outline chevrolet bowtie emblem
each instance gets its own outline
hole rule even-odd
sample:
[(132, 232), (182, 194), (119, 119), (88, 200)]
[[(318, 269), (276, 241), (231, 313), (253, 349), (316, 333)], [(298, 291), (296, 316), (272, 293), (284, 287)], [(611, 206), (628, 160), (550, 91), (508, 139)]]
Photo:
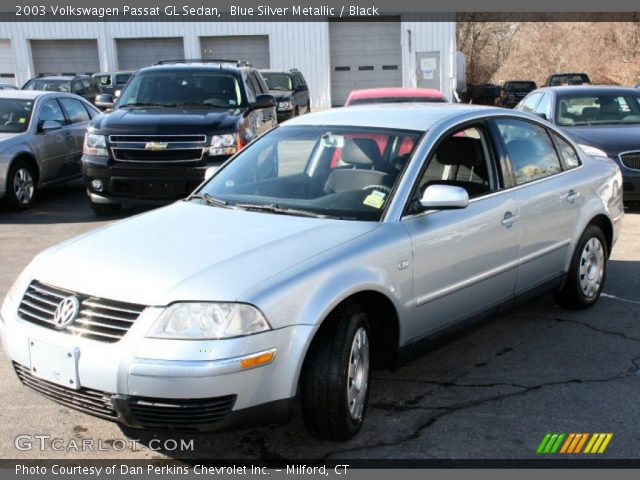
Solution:
[(155, 142), (149, 142), (145, 144), (145, 150), (152, 151), (161, 151), (166, 150), (168, 145), (167, 143)]

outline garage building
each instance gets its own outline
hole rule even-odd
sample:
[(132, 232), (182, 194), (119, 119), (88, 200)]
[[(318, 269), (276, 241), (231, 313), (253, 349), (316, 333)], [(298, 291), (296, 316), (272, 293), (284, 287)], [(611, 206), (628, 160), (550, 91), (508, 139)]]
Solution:
[(419, 86), (439, 89), (450, 99), (456, 82), (456, 62), (455, 23), (451, 16), (434, 14), (426, 20), (415, 21), (409, 16), (378, 18), (374, 21), (341, 21), (330, 19), (326, 22), (245, 22), (241, 23), (159, 22), (84, 23), (78, 22), (38, 23), (0, 23), (0, 81), (16, 82), (19, 86), (37, 74), (82, 74), (118, 70), (132, 70), (166, 59), (238, 59), (247, 61), (259, 68), (284, 69), (297, 68), (305, 75), (311, 91), (312, 107), (316, 109), (342, 104), (352, 89), (388, 86)]

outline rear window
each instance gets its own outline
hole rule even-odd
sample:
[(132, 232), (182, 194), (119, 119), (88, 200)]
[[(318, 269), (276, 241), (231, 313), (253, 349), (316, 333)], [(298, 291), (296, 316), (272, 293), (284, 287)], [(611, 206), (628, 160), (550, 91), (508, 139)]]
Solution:
[(62, 92), (69, 93), (71, 86), (71, 81), (67, 80), (56, 80), (36, 79), (32, 79), (27, 82), (22, 88), (24, 90), (34, 90), (47, 91)]
[(579, 85), (591, 83), (589, 77), (585, 74), (567, 74), (565, 75), (556, 75), (551, 77), (550, 86), (575, 85)]

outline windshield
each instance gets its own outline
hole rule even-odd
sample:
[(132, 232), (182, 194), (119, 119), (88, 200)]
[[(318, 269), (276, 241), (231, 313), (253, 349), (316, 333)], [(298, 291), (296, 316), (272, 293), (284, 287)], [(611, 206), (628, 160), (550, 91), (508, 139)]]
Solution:
[(70, 80), (59, 80), (37, 79), (32, 79), (27, 82), (22, 88), (24, 90), (39, 90), (43, 91), (66, 92), (70, 92), (70, 87), (71, 83)]
[(556, 75), (551, 77), (550, 86), (575, 85), (579, 85), (586, 84), (590, 83), (589, 78), (584, 74), (568, 74), (564, 75)]
[(431, 97), (411, 96), (403, 97), (382, 97), (360, 98), (355, 98), (350, 101), (349, 105), (375, 104), (392, 103), (446, 103), (446, 99), (439, 97)]
[(559, 97), (556, 115), (557, 124), (563, 126), (570, 126), (604, 124), (640, 124), (640, 95), (628, 94), (622, 95), (609, 94), (597, 95), (591, 94)]
[(261, 73), (267, 84), (269, 90), (276, 90), (289, 91), (293, 89), (290, 75), (283, 73), (275, 73), (261, 72)]
[(296, 126), (278, 128), (252, 143), (212, 178), (195, 196), (200, 196), (201, 200), (220, 206), (292, 215), (321, 216), (354, 220), (378, 221), (390, 199), (393, 188), (419, 140), (421, 133), (395, 130), (349, 127)]
[(506, 90), (510, 92), (528, 92), (536, 89), (535, 83), (531, 82), (509, 82), (506, 87)]
[(207, 71), (180, 70), (182, 71), (149, 71), (136, 74), (127, 85), (121, 95), (116, 105), (117, 108), (139, 105), (174, 106), (186, 105), (193, 106), (235, 108), (242, 103), (241, 91), (236, 77), (230, 74)]
[(116, 85), (120, 86), (125, 84), (129, 80), (132, 75), (132, 74), (128, 73), (130, 74), (119, 74), (115, 75), (115, 81)]
[(24, 132), (28, 127), (33, 107), (34, 101), (32, 100), (14, 99), (2, 98), (0, 101), (0, 133), (13, 133)]

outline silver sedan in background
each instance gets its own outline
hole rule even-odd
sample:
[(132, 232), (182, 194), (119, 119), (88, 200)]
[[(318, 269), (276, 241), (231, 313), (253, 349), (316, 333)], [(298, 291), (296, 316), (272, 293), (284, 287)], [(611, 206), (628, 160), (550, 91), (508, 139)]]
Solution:
[(292, 119), (246, 146), (185, 200), (71, 239), (38, 255), (12, 286), (0, 313), (3, 347), (22, 383), (51, 399), (72, 408), (141, 429), (212, 430), (286, 421), (299, 394), (307, 431), (318, 438), (344, 440), (357, 434), (366, 416), (371, 367), (388, 368), (409, 357), (436, 334), (497, 311), (527, 296), (553, 291), (559, 305), (586, 309), (599, 299), (606, 277), (608, 258), (620, 231), (623, 213), (620, 169), (612, 160), (589, 157), (558, 129), (531, 115), (499, 109), (455, 105), (426, 107), (389, 105), (335, 109)]
[(29, 91), (1, 90), (0, 95), (0, 198), (13, 209), (22, 210), (31, 207), (35, 200), (38, 188), (72, 179), (80, 176), (80, 161), (85, 133), (89, 120), (100, 113), (97, 109), (82, 98), (72, 94)]

